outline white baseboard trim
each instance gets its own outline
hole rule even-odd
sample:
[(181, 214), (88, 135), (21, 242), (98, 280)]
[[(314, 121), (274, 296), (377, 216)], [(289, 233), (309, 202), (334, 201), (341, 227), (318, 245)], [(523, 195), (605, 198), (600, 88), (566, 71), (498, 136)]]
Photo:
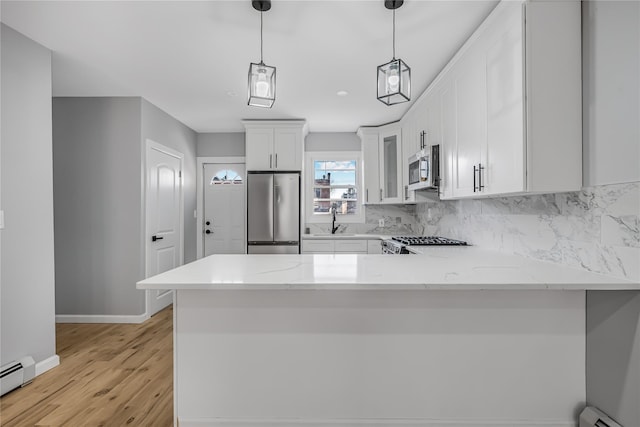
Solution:
[(178, 423), (179, 427), (202, 427), (206, 426), (219, 427), (280, 427), (284, 426), (291, 427), (402, 427), (411, 426), (436, 427), (578, 427), (575, 421), (537, 421), (515, 420), (468, 420), (420, 419), (351, 419), (341, 420), (285, 419), (235, 419), (213, 418), (186, 418), (178, 417)]
[(142, 323), (150, 317), (146, 313), (139, 315), (55, 315), (56, 323), (109, 323), (120, 324), (124, 323), (131, 324), (137, 324)]
[(61, 360), (57, 354), (35, 364), (35, 375), (36, 377), (59, 365)]

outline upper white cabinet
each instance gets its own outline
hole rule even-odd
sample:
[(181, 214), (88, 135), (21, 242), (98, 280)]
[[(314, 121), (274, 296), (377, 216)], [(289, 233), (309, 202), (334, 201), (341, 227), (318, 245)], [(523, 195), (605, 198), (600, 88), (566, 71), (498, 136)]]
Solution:
[(580, 190), (582, 182), (582, 163), (580, 21), (580, 3), (576, 1), (542, 2), (501, 2), (436, 80), (440, 89), (444, 174), (442, 198), (456, 198), (525, 193), (543, 193)]
[(380, 127), (379, 145), (380, 163), (381, 195), (382, 203), (403, 203), (403, 190), (402, 186), (403, 182), (403, 170), (402, 159), (403, 155), (402, 148), (402, 135), (400, 126), (397, 124), (391, 124)]
[(302, 170), (303, 143), (306, 132), (306, 125), (304, 121), (297, 120), (293, 121), (261, 121), (248, 120), (243, 121), (246, 131), (245, 139), (246, 143), (246, 164), (247, 170), (267, 170), (298, 171)]
[(396, 204), (403, 203), (403, 170), (402, 157), (403, 159), (401, 126), (397, 123), (378, 127), (359, 128), (358, 133), (361, 139), (363, 158), (363, 166), (362, 171), (364, 187), (364, 204)]
[(380, 184), (379, 164), (380, 160), (379, 153), (379, 135), (378, 128), (363, 128), (358, 129), (358, 135), (361, 139), (362, 161), (362, 181), (364, 186), (363, 191), (364, 195), (363, 204), (378, 204), (382, 202)]
[[(513, 194), (562, 192), (580, 190), (582, 183), (581, 7), (578, 0), (562, 1), (504, 1), (500, 3), (443, 70), (402, 119), (404, 151), (419, 149), (421, 140), (426, 145), (440, 144), (441, 164), (440, 198), (447, 199)], [(405, 201), (410, 202), (413, 197), (409, 194)]]

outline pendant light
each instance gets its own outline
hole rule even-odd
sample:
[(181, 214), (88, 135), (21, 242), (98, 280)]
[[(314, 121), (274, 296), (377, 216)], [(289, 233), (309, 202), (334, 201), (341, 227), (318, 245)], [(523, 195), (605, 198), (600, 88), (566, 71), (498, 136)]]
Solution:
[(411, 71), (404, 61), (395, 58), (395, 11), (403, 4), (403, 0), (385, 0), (385, 7), (393, 11), (393, 57), (391, 61), (377, 67), (377, 99), (387, 105), (391, 105), (409, 101), (410, 99), (411, 88), (410, 77)]
[(263, 61), (263, 12), (270, 10), (271, 4), (271, 0), (253, 0), (252, 7), (260, 12), (260, 52), (261, 58), (259, 63), (250, 63), (248, 75), (248, 105), (259, 107), (271, 108), (275, 101), (276, 85), (276, 68), (266, 65)]

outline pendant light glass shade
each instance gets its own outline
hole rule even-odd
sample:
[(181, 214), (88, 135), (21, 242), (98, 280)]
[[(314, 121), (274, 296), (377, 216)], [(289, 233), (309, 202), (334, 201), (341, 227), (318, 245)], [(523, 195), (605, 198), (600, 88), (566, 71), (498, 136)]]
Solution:
[(387, 105), (391, 105), (409, 101), (411, 94), (411, 71), (404, 61), (395, 58), (395, 10), (403, 5), (403, 0), (385, 0), (385, 7), (393, 11), (393, 56), (391, 61), (377, 67), (377, 99)]
[(391, 105), (409, 101), (411, 92), (411, 69), (400, 59), (395, 59), (377, 67), (377, 99), (387, 105)]
[(262, 62), (260, 63), (251, 63), (250, 66), (248, 76), (248, 105), (260, 107), (271, 108), (275, 101), (276, 85), (276, 68), (267, 65)]

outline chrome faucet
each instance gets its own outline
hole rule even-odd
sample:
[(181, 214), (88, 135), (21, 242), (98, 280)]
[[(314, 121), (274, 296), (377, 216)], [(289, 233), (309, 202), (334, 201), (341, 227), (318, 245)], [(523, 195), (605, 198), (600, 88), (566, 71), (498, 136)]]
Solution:
[(339, 223), (336, 227), (335, 221), (336, 223), (336, 215), (337, 209), (336, 204), (333, 204), (332, 209), (331, 207), (332, 217), (332, 221), (331, 234), (335, 234), (338, 229), (340, 228), (340, 224)]

